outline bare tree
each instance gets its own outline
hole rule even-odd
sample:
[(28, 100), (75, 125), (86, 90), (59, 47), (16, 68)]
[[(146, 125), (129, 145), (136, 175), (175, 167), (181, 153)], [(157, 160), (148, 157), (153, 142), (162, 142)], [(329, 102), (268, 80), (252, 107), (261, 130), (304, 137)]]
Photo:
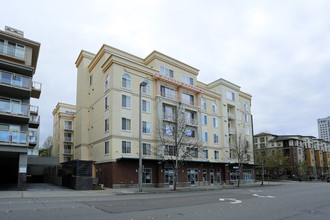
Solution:
[(239, 188), (240, 184), (240, 177), (243, 171), (243, 167), (244, 163), (246, 163), (250, 161), (250, 158), (251, 154), (249, 154), (249, 143), (245, 134), (243, 133), (242, 133), (237, 136), (236, 134), (234, 137), (233, 143), (231, 145), (231, 154), (233, 158), (237, 160), (239, 175), (237, 185)]
[(179, 169), (181, 168), (185, 161), (195, 159), (193, 158), (198, 158), (199, 153), (203, 151), (204, 147), (199, 137), (197, 126), (197, 112), (185, 110), (182, 106), (180, 102), (177, 106), (163, 105), (163, 117), (159, 121), (157, 132), (158, 136), (158, 143), (156, 147), (157, 148), (155, 152), (160, 159), (165, 163), (169, 165), (173, 171), (174, 176), (173, 179), (173, 190), (176, 190), (177, 181), (178, 173)]

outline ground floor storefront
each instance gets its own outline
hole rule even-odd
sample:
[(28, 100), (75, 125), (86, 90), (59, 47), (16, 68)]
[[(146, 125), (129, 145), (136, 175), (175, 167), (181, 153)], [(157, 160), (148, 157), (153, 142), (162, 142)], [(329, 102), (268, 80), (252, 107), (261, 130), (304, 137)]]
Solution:
[[(237, 164), (221, 163), (201, 162), (187, 161), (177, 170), (177, 186), (189, 186), (212, 185), (232, 184), (236, 182), (240, 179), (242, 181), (254, 181), (254, 165), (245, 164), (241, 172), (240, 173)], [(138, 159), (122, 159), (116, 160), (116, 162), (102, 163), (96, 163), (95, 166), (96, 176), (98, 179), (99, 184), (102, 184), (106, 187), (114, 188), (125, 187), (136, 187), (138, 183)], [(165, 161), (149, 160), (143, 160), (143, 176), (142, 181), (145, 187), (173, 187), (175, 176), (175, 171), (173, 168), (173, 163), (169, 163)]]

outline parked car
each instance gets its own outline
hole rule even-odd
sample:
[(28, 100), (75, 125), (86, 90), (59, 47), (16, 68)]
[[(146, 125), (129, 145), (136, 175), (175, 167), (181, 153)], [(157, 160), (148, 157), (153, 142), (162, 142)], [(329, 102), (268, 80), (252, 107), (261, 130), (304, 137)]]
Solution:
[(329, 177), (326, 179), (328, 183), (329, 181), (330, 183), (330, 177)]

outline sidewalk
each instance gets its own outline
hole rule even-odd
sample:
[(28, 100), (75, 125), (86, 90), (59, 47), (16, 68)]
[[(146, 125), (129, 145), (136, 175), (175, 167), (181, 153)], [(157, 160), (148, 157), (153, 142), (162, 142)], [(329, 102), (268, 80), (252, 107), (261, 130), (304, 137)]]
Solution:
[[(149, 187), (143, 188), (143, 192), (138, 192), (138, 188), (122, 188), (116, 189), (110, 188), (106, 188), (103, 190), (93, 190), (85, 191), (87, 190), (78, 191), (71, 189), (56, 186), (49, 184), (39, 184), (39, 186), (30, 185), (26, 191), (0, 191), (0, 199), (9, 198), (35, 198), (58, 197), (81, 197), (92, 196), (99, 197), (103, 196), (137, 194), (165, 193), (186, 192), (206, 191), (211, 190), (237, 189), (238, 189), (237, 185), (226, 185), (225, 187), (216, 185), (212, 186), (208, 185), (208, 186), (182, 187), (177, 187), (177, 191), (173, 191), (173, 188), (161, 188)], [(239, 188), (254, 187), (260, 187), (262, 182), (258, 182), (246, 183), (242, 184)], [(280, 182), (264, 182), (264, 186), (269, 186), (280, 185)]]

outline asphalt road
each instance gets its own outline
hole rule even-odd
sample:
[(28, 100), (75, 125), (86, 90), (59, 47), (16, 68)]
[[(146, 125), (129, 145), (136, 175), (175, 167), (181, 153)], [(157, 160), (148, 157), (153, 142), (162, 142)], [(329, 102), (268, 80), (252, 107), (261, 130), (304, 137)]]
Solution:
[(49, 219), (77, 219), (81, 220), (88, 219), (111, 219), (115, 220), (125, 219), (129, 220), (152, 219), (181, 219), (185, 220), (198, 219), (242, 219), (246, 220), (251, 219), (309, 219), (330, 219), (330, 183), (314, 182), (286, 182), (280, 185), (260, 187), (192, 192), (166, 193), (160, 194), (145, 194), (106, 196), (88, 197), (26, 198), (0, 199), (0, 219), (22, 219), (26, 220)]

